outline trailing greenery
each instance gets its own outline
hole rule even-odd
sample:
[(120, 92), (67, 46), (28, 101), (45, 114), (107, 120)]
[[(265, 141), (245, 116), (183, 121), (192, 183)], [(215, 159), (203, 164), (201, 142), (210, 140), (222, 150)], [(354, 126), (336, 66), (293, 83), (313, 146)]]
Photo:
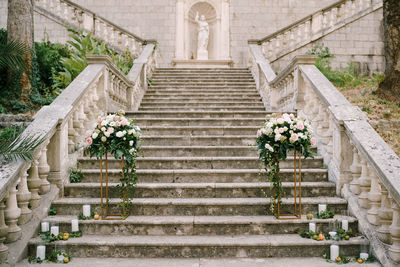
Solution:
[(64, 259), (63, 258), (63, 263), (69, 263), (72, 258), (72, 256), (62, 251), (54, 250), (52, 250), (52, 251), (50, 254), (46, 255), (45, 260), (42, 260), (38, 257), (36, 257), (32, 256), (28, 257), (28, 262), (32, 264), (33, 263), (38, 263), (40, 264), (44, 262), (52, 262), (57, 263), (58, 261), (57, 256), (59, 255), (63, 255)]
[(319, 213), (318, 211), (315, 215), (316, 218), (321, 219), (326, 219), (333, 218), (335, 214), (333, 210), (332, 212), (328, 207), (326, 210)]
[(280, 160), (285, 160), (289, 151), (295, 151), (301, 154), (304, 158), (312, 157), (311, 145), (315, 145), (315, 139), (311, 137), (312, 131), (310, 125), (302, 118), (298, 118), (291, 114), (285, 114), (281, 115), (273, 114), (267, 117), (263, 127), (257, 131), (256, 147), (259, 152), (259, 158), (263, 161), (266, 174), (271, 184), (271, 200), (270, 209), (277, 217), (277, 205), (280, 204), (284, 193), (282, 186), (282, 182), (279, 174), (280, 170), (279, 163)]
[[(327, 240), (331, 240), (332, 239), (329, 234), (330, 233), (325, 233), (321, 231), (314, 232), (312, 231), (304, 230), (300, 232), (299, 235), (304, 238), (313, 239), (319, 241), (321, 241), (325, 239)], [(349, 240), (350, 238), (355, 236), (355, 235), (351, 229), (347, 231), (346, 231), (343, 229), (340, 229), (336, 230), (336, 234), (337, 233), (334, 239), (335, 240), (337, 241), (342, 240)], [(323, 237), (323, 238), (320, 237), (324, 236)]]
[(70, 182), (72, 183), (80, 183), (83, 178), (83, 174), (81, 169), (74, 168), (70, 168), (69, 171), (70, 176), (69, 174)]
[(83, 213), (81, 213), (78, 215), (78, 219), (81, 220), (89, 220), (93, 219), (96, 213), (93, 211), (92, 211), (90, 216), (84, 216)]
[(57, 214), (56, 208), (52, 206), (49, 208), (48, 214), (49, 216), (53, 216)]

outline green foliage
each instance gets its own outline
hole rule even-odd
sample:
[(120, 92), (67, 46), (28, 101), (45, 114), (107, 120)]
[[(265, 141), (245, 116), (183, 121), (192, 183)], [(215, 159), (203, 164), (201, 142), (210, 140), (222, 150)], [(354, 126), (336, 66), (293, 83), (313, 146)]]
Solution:
[(82, 170), (75, 168), (70, 168), (69, 170), (69, 174), (70, 182), (73, 183), (80, 183), (83, 178), (83, 175)]
[(33, 263), (38, 263), (40, 264), (44, 262), (48, 262), (46, 263), (52, 262), (57, 263), (58, 261), (57, 257), (58, 255), (62, 255), (65, 257), (63, 258), (68, 258), (68, 263), (71, 259), (73, 257), (69, 254), (62, 252), (64, 251), (52, 250), (50, 254), (46, 255), (45, 260), (41, 260), (39, 257), (29, 256), (28, 258), (28, 262), (32, 264)]
[(328, 208), (326, 210), (319, 213), (317, 213), (316, 212), (315, 217), (319, 219), (324, 219), (333, 218), (335, 214), (335, 213)]
[(45, 139), (38, 136), (22, 136), (21, 133), (22, 132), (21, 128), (4, 128), (0, 133), (0, 157), (2, 157), (7, 161), (15, 161), (19, 159), (26, 160), (33, 160), (33, 153), (36, 148), (41, 145), (44, 140)]
[(96, 212), (92, 211), (90, 216), (84, 216), (83, 213), (81, 213), (78, 215), (78, 219), (81, 220), (90, 220), (94, 218), (95, 213)]
[(30, 49), (23, 43), (16, 40), (7, 40), (7, 31), (3, 29), (0, 29), (0, 69), (3, 70), (10, 68), (13, 70), (26, 70), (28, 67), (25, 59), (25, 55), (30, 53)]
[(43, 232), (39, 233), (40, 238), (44, 241), (44, 242), (49, 243), (60, 240), (62, 240), (62, 235), (58, 235), (56, 236), (49, 231), (47, 232)]
[(48, 214), (49, 216), (53, 216), (57, 214), (56, 208), (52, 206), (49, 208)]

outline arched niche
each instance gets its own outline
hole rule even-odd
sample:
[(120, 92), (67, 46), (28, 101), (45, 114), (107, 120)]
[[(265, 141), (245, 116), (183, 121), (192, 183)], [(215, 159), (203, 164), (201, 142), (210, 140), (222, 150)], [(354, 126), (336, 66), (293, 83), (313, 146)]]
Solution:
[[(229, 16), (229, 6), (230, 0), (176, 0), (176, 29), (175, 58), (172, 63), (178, 67), (194, 67), (215, 66), (228, 67), (232, 62), (230, 57)], [(207, 21), (210, 29), (208, 47), (208, 60), (197, 60), (197, 46), (198, 26), (195, 20), (196, 12), (199, 12), (199, 16), (205, 15)]]

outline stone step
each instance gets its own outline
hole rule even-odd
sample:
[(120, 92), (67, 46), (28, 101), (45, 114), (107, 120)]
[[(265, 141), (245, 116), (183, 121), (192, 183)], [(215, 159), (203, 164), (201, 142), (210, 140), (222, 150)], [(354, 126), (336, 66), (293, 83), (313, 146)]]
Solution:
[[(155, 139), (154, 142), (161, 145), (145, 145), (150, 143), (143, 141), (142, 152), (144, 157), (152, 157), (156, 156), (161, 157), (201, 157), (208, 156), (206, 157), (246, 156), (257, 156), (257, 151), (252, 147), (244, 145), (245, 146), (217, 146), (219, 145), (211, 146), (196, 145), (184, 146), (175, 146), (177, 145), (165, 146), (161, 144), (164, 142), (168, 145), (170, 139), (159, 140)], [(179, 139), (176, 141), (179, 142)]]
[[(146, 97), (172, 97), (170, 98), (179, 97), (206, 97), (225, 96), (229, 90), (228, 90), (224, 92), (213, 93), (203, 92), (196, 92), (198, 93), (192, 92), (184, 92), (184, 91), (173, 93), (170, 92), (156, 91), (152, 93), (147, 92), (145, 96)], [(259, 93), (255, 91), (247, 93), (243, 92), (239, 93), (235, 92), (229, 92), (230, 96), (240, 97), (244, 98), (253, 97), (259, 97)]]
[(187, 81), (196, 82), (208, 82), (212, 81), (221, 82), (250, 82), (255, 83), (254, 79), (250, 76), (239, 77), (237, 76), (231, 77), (211, 76), (207, 77), (203, 76), (194, 76), (190, 77), (186, 76), (172, 76), (174, 77), (168, 76), (152, 76), (152, 83), (175, 82), (189, 82)]
[[(87, 235), (80, 238), (72, 238), (66, 241), (57, 241), (53, 243), (59, 249), (67, 251), (75, 257), (93, 257), (104, 258), (108, 257), (119, 258), (152, 258), (156, 257), (175, 258), (194, 258), (203, 257), (212, 258), (235, 257), (270, 257), (295, 256), (310, 257), (321, 256), (329, 251), (330, 245), (335, 243), (339, 245), (341, 249), (341, 254), (347, 256), (353, 256), (358, 254), (360, 249), (360, 245), (364, 244), (368, 245), (368, 240), (359, 237), (353, 238), (347, 241), (316, 241), (302, 238), (297, 234), (277, 235), (248, 235), (226, 236), (155, 236), (139, 235), (134, 238), (130, 236), (120, 235)], [(30, 240), (28, 247), (28, 254), (33, 257), (36, 252), (36, 244), (42, 240), (38, 237)]]
[(139, 107), (139, 111), (156, 111), (154, 112), (161, 111), (173, 110), (180, 111), (244, 111), (242, 112), (251, 111), (265, 111), (265, 108), (262, 106), (258, 107), (240, 106), (229, 106), (231, 107), (223, 106), (211, 107), (204, 105), (205, 106), (189, 107), (191, 106), (183, 107), (172, 107), (167, 105), (159, 106), (154, 105), (153, 107), (141, 106)]
[[(296, 234), (303, 230), (308, 229), (309, 219), (308, 221), (303, 214), (302, 219), (294, 220), (278, 220), (272, 216), (130, 216), (123, 220), (79, 220), (79, 228), (82, 232), (83, 236), (100, 234), (105, 235), (117, 235), (134, 236), (138, 235), (157, 236), (171, 235), (180, 236), (184, 235), (189, 236), (197, 235), (201, 236), (208, 235), (257, 235), (288, 234)], [(340, 216), (336, 215), (334, 219), (312, 219), (321, 231), (329, 232), (329, 223), (336, 220), (340, 221), (346, 218), (349, 222), (349, 229), (352, 229), (354, 233), (357, 233), (357, 221), (354, 217)], [(51, 223), (58, 223), (61, 232), (71, 232), (71, 220), (76, 218), (76, 216), (50, 216), (42, 220)]]
[(153, 90), (152, 88), (148, 88), (150, 89), (146, 91), (146, 94), (160, 94), (158, 93), (167, 94), (178, 94), (182, 93), (187, 94), (195, 94), (200, 93), (215, 94), (232, 93), (236, 94), (249, 93), (258, 93), (257, 90), (253, 89), (197, 89), (197, 90), (181, 88), (179, 89), (161, 89)]
[(196, 101), (198, 102), (190, 101), (184, 101), (186, 102), (178, 101), (156, 101), (148, 102), (142, 101), (140, 107), (152, 107), (165, 106), (169, 106), (173, 108), (196, 107), (200, 106), (202, 107), (207, 106), (211, 108), (214, 107), (230, 107), (234, 106), (241, 107), (261, 107), (265, 108), (262, 102), (258, 102), (232, 101)]
[[(203, 135), (198, 136), (182, 135), (150, 135), (145, 133), (142, 137), (142, 146), (144, 150), (149, 149), (169, 149), (178, 150), (182, 149), (184, 150), (192, 148), (195, 149), (201, 149), (205, 151), (217, 149), (222, 149), (226, 148), (231, 150), (234, 149), (238, 149), (242, 151), (247, 150), (253, 151), (252, 155), (256, 155), (255, 145), (256, 141), (256, 134), (250, 135)], [(219, 146), (218, 148), (215, 146)], [(157, 147), (150, 147), (155, 146)]]
[(188, 111), (164, 111), (160, 112), (150, 111), (137, 111), (135, 112), (126, 112), (126, 116), (132, 117), (136, 119), (140, 119), (149, 118), (153, 119), (160, 118), (262, 118), (265, 120), (266, 114), (270, 114), (265, 111), (248, 111), (244, 112), (238, 111), (208, 111), (204, 112)]
[(145, 126), (246, 126), (261, 127), (265, 120), (264, 118), (139, 118), (135, 120), (137, 125), (138, 125), (142, 128)]
[[(259, 215), (272, 215), (270, 208), (270, 198), (261, 198), (133, 198), (131, 215), (160, 216), (186, 216), (207, 215), (218, 216), (223, 215), (227, 216), (232, 215), (250, 216)], [(57, 210), (57, 215), (77, 215), (82, 212), (82, 206), (85, 204), (90, 204), (93, 211), (100, 213), (100, 208), (101, 198), (63, 198), (53, 201), (52, 206)], [(340, 211), (347, 208), (347, 201), (338, 197), (301, 197), (302, 213), (315, 213), (318, 209), (318, 204), (323, 203), (328, 204), (329, 208), (336, 213), (340, 213)], [(282, 214), (293, 213), (294, 207), (294, 198), (283, 198), (280, 208)], [(116, 214), (121, 213), (120, 198), (109, 198), (109, 209), (111, 214)]]
[(153, 85), (149, 87), (149, 90), (170, 89), (189, 90), (187, 89), (194, 90), (203, 90), (201, 89), (208, 90), (216, 90), (221, 89), (226, 90), (233, 89), (231, 90), (237, 89), (246, 91), (247, 90), (256, 90), (256, 85), (234, 85), (236, 84), (230, 85), (188, 85), (184, 84), (180, 85), (171, 85), (166, 84), (162, 85)]
[[(138, 169), (137, 172), (138, 178), (138, 182), (147, 183), (196, 183), (200, 182), (207, 183), (245, 183), (250, 182), (268, 181), (264, 170), (256, 169), (174, 169)], [(328, 169), (317, 168), (313, 169), (302, 169), (302, 182), (321, 182), (328, 181)], [(82, 171), (84, 175), (82, 182), (100, 182), (100, 169), (83, 169)], [(280, 168), (280, 177), (283, 182), (293, 182), (293, 169), (288, 169)], [(119, 182), (121, 175), (121, 169), (108, 169), (108, 177), (110, 182)]]
[[(256, 183), (139, 183), (135, 186), (135, 190), (133, 196), (135, 198), (233, 198), (264, 197), (263, 189), (267, 196), (271, 196), (271, 188), (270, 183), (261, 183)], [(84, 197), (101, 198), (101, 183), (74, 183), (64, 185), (64, 193), (65, 197), (79, 198)], [(302, 197), (334, 197), (336, 193), (336, 188), (335, 184), (328, 182), (303, 182), (301, 185), (301, 191)], [(293, 182), (283, 182), (282, 186), (286, 197), (294, 197), (294, 194), (299, 195), (298, 182), (295, 190)], [(108, 195), (112, 198), (118, 198), (120, 190), (116, 186), (120, 183), (109, 183)], [(105, 186), (105, 181), (103, 185)]]
[[(260, 167), (261, 161), (256, 157), (151, 157), (141, 158), (140, 156), (137, 160), (137, 168), (140, 169), (256, 169)], [(301, 162), (303, 169), (310, 168), (321, 168), (323, 165), (323, 157), (317, 156), (313, 159), (303, 159)], [(81, 168), (90, 169), (98, 168), (100, 167), (98, 159), (83, 157), (79, 159), (79, 164)], [(121, 161), (110, 158), (108, 160), (108, 167), (111, 169), (117, 169), (121, 168)], [(280, 162), (280, 168), (293, 168), (293, 157), (289, 156), (286, 160)]]
[(208, 96), (200, 97), (202, 96), (193, 97), (189, 97), (171, 96), (167, 97), (157, 96), (149, 97), (145, 95), (143, 98), (143, 102), (145, 103), (158, 102), (198, 102), (202, 101), (217, 102), (236, 101), (237, 103), (244, 102), (257, 102), (262, 103), (261, 101), (261, 97), (253, 97), (245, 96), (247, 97), (233, 96), (228, 96), (230, 95), (222, 96)]
[(190, 85), (197, 86), (208, 86), (232, 86), (230, 85), (238, 86), (245, 86), (243, 87), (250, 86), (255, 86), (254, 80), (253, 82), (237, 82), (229, 80), (225, 81), (214, 81), (210, 82), (196, 81), (191, 80), (189, 81), (185, 81), (179, 82), (175, 81), (165, 82), (167, 81), (159, 82), (154, 82), (153, 81), (152, 86), (168, 86), (172, 87), (177, 86), (192, 86)]

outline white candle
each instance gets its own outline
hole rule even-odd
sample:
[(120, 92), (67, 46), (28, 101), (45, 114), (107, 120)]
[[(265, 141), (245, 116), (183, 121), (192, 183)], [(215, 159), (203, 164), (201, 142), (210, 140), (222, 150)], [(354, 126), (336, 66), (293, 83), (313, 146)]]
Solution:
[(316, 232), (316, 223), (309, 223), (309, 231), (312, 232)]
[(361, 252), (360, 254), (360, 258), (363, 260), (367, 260), (369, 258), (369, 254), (364, 252)]
[(58, 236), (59, 234), (59, 226), (52, 226), (50, 230), (52, 235)]
[(42, 260), (46, 259), (45, 258), (45, 252), (46, 248), (45, 245), (39, 245), (38, 244), (37, 249), (36, 257), (41, 259)]
[(49, 222), (42, 222), (41, 225), (41, 232), (48, 232), (49, 230)]
[(348, 220), (342, 220), (342, 229), (346, 231), (348, 231)]
[(336, 259), (339, 255), (339, 246), (337, 245), (331, 245), (330, 248), (330, 259), (331, 261), (335, 261)]
[(58, 253), (57, 258), (58, 263), (65, 263), (63, 262), (64, 260), (64, 255), (63, 254), (59, 254)]
[(318, 207), (318, 213), (320, 214), (322, 212), (326, 211), (327, 207), (327, 205), (325, 204), (319, 204)]
[(332, 231), (330, 232), (329, 233), (330, 237), (333, 238), (336, 236), (337, 232)]
[(72, 220), (71, 221), (71, 232), (78, 232), (79, 230), (79, 228), (78, 219), (74, 219)]
[(83, 205), (83, 216), (88, 217), (90, 217), (91, 213), (90, 209), (90, 205)]

